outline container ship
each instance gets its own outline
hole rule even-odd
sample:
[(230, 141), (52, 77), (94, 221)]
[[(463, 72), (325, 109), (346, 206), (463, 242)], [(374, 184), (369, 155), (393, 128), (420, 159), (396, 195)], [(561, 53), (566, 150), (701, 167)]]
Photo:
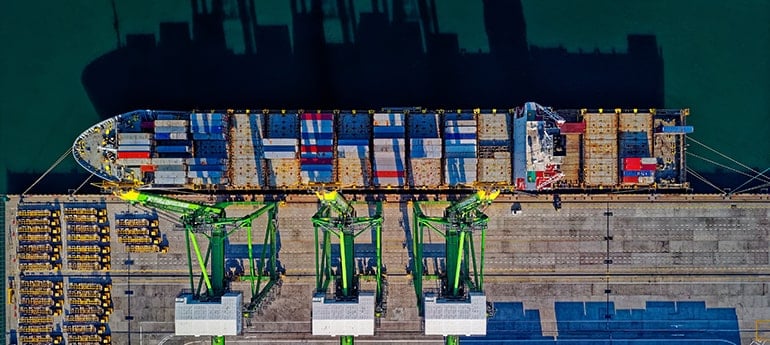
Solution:
[(285, 110), (158, 111), (154, 110), (135, 110), (104, 120), (79, 135), (73, 145), (73, 155), (81, 166), (106, 181), (129, 184), (139, 189), (176, 189), (234, 191), (303, 191), (320, 185), (355, 190), (438, 190), (492, 185), (504, 191), (581, 191), (602, 189), (679, 190), (687, 188), (683, 137), (694, 130), (685, 124), (689, 109), (553, 109), (530, 101), (519, 107), (508, 109), (432, 110), (420, 108), (396, 108), (376, 110), (335, 110), (331, 111)]

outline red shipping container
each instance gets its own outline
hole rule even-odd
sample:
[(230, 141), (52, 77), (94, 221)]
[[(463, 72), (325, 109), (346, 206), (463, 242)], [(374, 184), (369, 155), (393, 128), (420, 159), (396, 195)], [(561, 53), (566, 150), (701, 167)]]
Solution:
[(623, 183), (638, 183), (638, 176), (623, 176)]
[(333, 120), (333, 114), (323, 113), (304, 113), (300, 116), (302, 120)]
[(303, 145), (301, 148), (301, 152), (306, 152), (304, 153), (311, 152), (332, 152), (333, 150), (333, 146), (329, 146), (309, 145)]
[(655, 164), (642, 164), (640, 170), (651, 170), (653, 171), (657, 169), (657, 165)]
[(536, 178), (540, 178), (544, 177), (544, 172), (542, 171), (536, 171), (535, 174), (536, 174)]
[(141, 165), (140, 168), (141, 172), (154, 172), (155, 170), (155, 166), (153, 165)]
[(124, 151), (120, 151), (122, 152), (118, 152), (118, 157), (119, 159), (128, 158), (150, 158), (150, 152), (145, 151), (145, 152)]
[(580, 122), (578, 123), (566, 123), (562, 124), (560, 128), (560, 132), (563, 134), (576, 133), (583, 133), (585, 132), (586, 124), (585, 122)]
[(375, 176), (378, 177), (398, 177), (402, 178), (406, 175), (404, 171), (375, 171)]
[(332, 164), (333, 159), (327, 158), (301, 158), (301, 164), (316, 164), (320, 165), (325, 164)]

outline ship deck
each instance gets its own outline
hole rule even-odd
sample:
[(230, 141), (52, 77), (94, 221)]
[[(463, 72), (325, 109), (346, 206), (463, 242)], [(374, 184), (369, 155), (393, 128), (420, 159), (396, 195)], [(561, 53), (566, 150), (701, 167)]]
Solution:
[[(551, 342), (555, 339), (581, 339), (570, 325), (578, 325), (589, 343), (598, 343), (611, 336), (616, 340), (645, 338), (645, 332), (613, 333), (608, 324), (647, 314), (647, 326), (658, 326), (655, 341), (684, 341), (700, 337), (709, 344), (715, 327), (726, 327), (718, 331), (739, 336), (742, 343), (750, 343), (759, 324), (770, 315), (767, 280), (770, 275), (770, 198), (766, 195), (737, 195), (727, 198), (717, 195), (578, 195), (562, 195), (563, 209), (555, 211), (548, 196), (504, 195), (485, 211), (490, 217), (487, 244), (485, 290), (488, 300), (494, 302), (497, 312), (488, 322), (488, 335), (515, 335), (521, 344)], [(67, 284), (82, 279), (110, 278), (114, 311), (109, 318), (109, 330), (114, 344), (209, 344), (209, 338), (174, 337), (174, 298), (182, 288), (189, 288), (183, 232), (176, 230), (174, 218), (159, 211), (160, 232), (169, 245), (168, 253), (128, 253), (115, 233), (116, 215), (152, 213), (146, 208), (131, 206), (109, 195), (33, 195), (23, 197), (11, 196), (5, 207), (6, 287), (12, 282), (15, 289), (6, 306), (7, 331), (18, 330), (20, 299), (19, 235), (17, 217), (20, 206), (53, 205), (60, 207), (103, 205), (107, 212), (111, 268), (107, 271), (71, 270), (67, 221), (62, 222), (62, 270), (23, 272), (26, 279), (33, 277), (61, 279), (65, 283), (64, 311), (71, 309)], [(315, 281), (312, 226), (309, 218), (318, 207), (313, 197), (293, 195), (278, 210), (281, 264), (287, 269), (279, 293), (259, 314), (244, 322), (244, 336), (228, 338), (227, 342), (272, 343), (301, 341), (308, 344), (337, 343), (337, 338), (311, 336), (310, 300)], [(442, 343), (442, 338), (423, 336), (414, 293), (407, 270), (413, 230), (411, 208), (406, 195), (391, 195), (384, 205), (383, 258), (388, 274), (387, 312), (377, 325), (375, 337), (358, 337), (357, 342), (375, 343), (398, 342)], [(442, 254), (441, 237), (425, 232), (426, 266), (434, 273)], [(228, 196), (187, 196), (179, 197), (204, 202)], [(240, 206), (228, 210), (228, 215), (244, 214), (250, 210)], [(363, 249), (370, 245), (370, 238), (361, 235), (357, 244)], [(233, 290), (249, 290), (248, 283), (233, 283)], [(245, 237), (236, 232), (230, 243), (242, 243)], [(512, 203), (519, 203), (522, 211), (511, 215)], [(639, 324), (627, 323), (622, 326), (633, 332)], [(64, 314), (53, 317), (57, 326), (63, 323)], [(363, 282), (362, 290), (373, 289), (370, 282)], [(435, 288), (433, 281), (426, 281), (426, 288)], [(466, 338), (463, 343), (474, 343), (476, 338)]]

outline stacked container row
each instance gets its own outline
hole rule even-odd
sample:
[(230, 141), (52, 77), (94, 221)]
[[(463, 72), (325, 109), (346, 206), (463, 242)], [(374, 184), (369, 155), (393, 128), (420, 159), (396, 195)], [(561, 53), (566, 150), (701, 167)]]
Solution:
[(582, 142), (586, 127), (585, 122), (576, 122), (574, 123), (565, 123), (560, 128), (560, 134), (564, 136), (565, 140), (565, 155), (562, 163), (560, 169), (564, 176), (562, 181), (570, 185), (575, 186), (579, 185), (582, 180), (581, 167)]
[(584, 180), (586, 185), (593, 187), (606, 186), (611, 187), (618, 184), (618, 148), (617, 135), (618, 123), (618, 114), (614, 113), (586, 113), (584, 117), (586, 124), (586, 132), (584, 142)]
[(227, 183), (228, 159), (228, 143), (227, 139), (228, 123), (228, 117), (222, 113), (192, 113), (190, 116), (190, 127), (193, 139), (194, 155), (194, 159), (185, 161), (188, 163), (186, 176), (194, 185), (216, 185)]
[(144, 159), (150, 157), (151, 147), (151, 133), (118, 133), (117, 148), (117, 155), (119, 159)]
[(403, 186), (405, 181), (406, 173), (406, 152), (405, 137), (406, 133), (405, 120), (405, 115), (402, 113), (375, 113), (373, 117), (373, 186)]
[(444, 130), (445, 170), (445, 183), (450, 186), (465, 185), (473, 184), (477, 179), (477, 129), (476, 122), (473, 114), (449, 114), (445, 115)]
[(263, 186), (264, 182), (263, 157), (264, 155), (262, 143), (263, 123), (264, 116), (261, 114), (234, 114), (232, 118), (233, 125), (230, 142), (231, 162), (230, 176), (229, 177), (235, 186), (248, 189)]
[(267, 129), (265, 138), (262, 140), (262, 144), (267, 172), (268, 185), (272, 187), (292, 187), (299, 185), (300, 167), (299, 160), (296, 160), (300, 150), (298, 138), (300, 134), (299, 131), (299, 116), (295, 113), (289, 114), (270, 114), (267, 118)]
[(655, 172), (657, 168), (657, 158), (651, 157), (630, 157), (628, 158), (623, 158), (622, 181), (625, 184), (632, 184), (649, 185), (655, 182)]
[(333, 163), (334, 159), (334, 118), (332, 113), (304, 113), (300, 115), (301, 120), (300, 125), (301, 144), (300, 163), (300, 175), (302, 184), (315, 183), (329, 183), (334, 181), (334, 167)]
[(369, 144), (372, 131), (372, 119), (369, 114), (342, 113), (339, 117), (337, 135), (337, 174), (339, 183), (344, 187), (362, 187), (369, 186), (372, 176)]
[(478, 181), (488, 183), (508, 183), (511, 179), (511, 132), (512, 126), (510, 120), (510, 114), (505, 113), (482, 114), (478, 116)]
[(442, 184), (441, 165), (442, 153), (443, 147), (440, 132), (440, 115), (435, 113), (429, 113), (427, 114), (410, 114), (409, 119), (410, 155), (410, 172), (409, 177), (410, 185), (416, 187), (428, 187), (437, 186)]

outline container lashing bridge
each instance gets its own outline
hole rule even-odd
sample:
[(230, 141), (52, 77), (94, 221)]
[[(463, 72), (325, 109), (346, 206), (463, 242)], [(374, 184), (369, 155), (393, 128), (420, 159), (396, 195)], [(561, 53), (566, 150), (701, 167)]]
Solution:
[[(425, 335), (444, 335), (446, 344), (459, 344), (459, 335), (485, 335), (488, 312), (486, 298), (483, 291), (485, 240), (488, 218), (483, 212), (483, 208), (491, 204), (499, 194), (500, 190), (479, 190), (460, 201), (452, 202), (445, 208), (443, 217), (432, 217), (424, 214), (422, 204), (445, 204), (445, 202), (414, 202), (414, 225), (412, 263), (413, 282), (417, 299), (418, 311), (424, 317)], [(431, 275), (424, 274), (423, 261), (423, 245), (424, 231), (426, 227), (443, 237), (445, 243), (444, 268), (441, 272)], [(436, 279), (439, 283), (438, 293), (423, 293), (423, 279)], [(473, 238), (474, 233), (479, 236), (478, 252)]]
[[(225, 344), (225, 335), (239, 335), (242, 331), (242, 319), (257, 311), (262, 301), (271, 289), (280, 282), (281, 276), (277, 261), (276, 224), (277, 202), (221, 202), (210, 206), (132, 190), (116, 190), (113, 194), (132, 204), (138, 204), (175, 213), (180, 215), (180, 222), (184, 226), (190, 282), (190, 292), (183, 292), (176, 298), (175, 311), (175, 335), (212, 336), (212, 345)], [(251, 284), (251, 296), (248, 302), (243, 303), (242, 291), (234, 292), (230, 290), (230, 282), (225, 265), (226, 240), (234, 231), (246, 228), (249, 265), (249, 271), (241, 279), (249, 280)], [(253, 239), (252, 222), (262, 216), (267, 216), (267, 226), (260, 258), (255, 258), (253, 254)], [(256, 210), (242, 217), (226, 217), (225, 208), (232, 205), (253, 206)], [(192, 254), (195, 253), (201, 276), (196, 290), (194, 279)], [(209, 241), (205, 255), (201, 251), (197, 236), (203, 236)], [(205, 283), (205, 290), (201, 289)]]
[[(322, 190), (316, 193), (321, 203), (319, 210), (311, 218), (314, 228), (316, 266), (316, 284), (312, 304), (312, 335), (340, 336), (340, 344), (353, 344), (355, 335), (374, 335), (375, 317), (380, 317), (384, 311), (383, 283), (385, 279), (383, 269), (381, 248), (382, 202), (374, 202), (374, 215), (366, 217), (357, 217), (353, 204), (345, 199), (339, 192)], [(373, 232), (375, 245), (374, 257), (376, 261), (374, 271), (356, 272), (356, 253), (355, 238), (366, 232)], [(373, 277), (376, 283), (376, 293), (360, 291), (359, 277)], [(338, 241), (339, 259), (335, 274), (333, 269), (332, 240), (335, 236)], [(327, 297), (328, 287), (334, 281), (334, 297)]]

